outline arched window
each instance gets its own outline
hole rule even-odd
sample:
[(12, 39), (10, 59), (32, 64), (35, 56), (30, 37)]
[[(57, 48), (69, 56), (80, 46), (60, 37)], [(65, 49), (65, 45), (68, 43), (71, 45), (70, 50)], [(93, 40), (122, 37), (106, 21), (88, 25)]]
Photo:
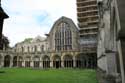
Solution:
[(41, 50), (43, 53), (44, 49), (44, 45), (41, 46)]
[(67, 50), (71, 50), (72, 48), (72, 32), (71, 32), (69, 24), (68, 24), (64, 22), (63, 22), (59, 24), (58, 27), (57, 31), (55, 33), (55, 49), (56, 51)]

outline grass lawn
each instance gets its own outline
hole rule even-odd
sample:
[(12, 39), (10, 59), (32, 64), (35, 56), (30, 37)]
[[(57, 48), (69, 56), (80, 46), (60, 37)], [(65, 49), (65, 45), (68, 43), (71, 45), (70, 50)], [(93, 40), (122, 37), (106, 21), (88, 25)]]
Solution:
[[(4, 68), (0, 69), (0, 70), (1, 74), (0, 72), (0, 83), (98, 83), (96, 78), (96, 74), (95, 70), (91, 70), (83, 69), (85, 70), (75, 69), (52, 69), (44, 70), (32, 69), (16, 68)], [(3, 72), (1, 72), (1, 71), (5, 71)]]

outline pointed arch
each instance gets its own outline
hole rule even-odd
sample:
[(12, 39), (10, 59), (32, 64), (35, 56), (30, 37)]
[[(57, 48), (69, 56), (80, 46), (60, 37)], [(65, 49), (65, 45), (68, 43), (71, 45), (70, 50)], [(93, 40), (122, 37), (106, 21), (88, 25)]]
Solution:
[(65, 50), (72, 50), (72, 32), (70, 28), (70, 26), (67, 22), (63, 21), (59, 23), (57, 27), (58, 27), (55, 33), (55, 49), (56, 51)]
[(58, 55), (54, 55), (52, 58), (53, 63), (53, 67), (56, 68), (60, 68), (61, 66), (61, 57)]
[(30, 56), (26, 56), (25, 61), (25, 67), (31, 67), (31, 57)]
[(34, 56), (33, 59), (34, 63), (34, 67), (37, 68), (40, 66), (40, 57), (38, 56)]
[(13, 67), (17, 67), (17, 62), (18, 64), (17, 57), (18, 56), (14, 56), (13, 59)]
[(43, 62), (43, 68), (50, 68), (50, 57), (46, 55), (45, 54), (42, 58)]
[(23, 57), (21, 56), (19, 56), (18, 63), (18, 67), (23, 67)]
[(4, 58), (4, 67), (10, 67), (10, 63), (11, 57), (10, 55), (6, 55)]
[(68, 55), (63, 56), (64, 66), (64, 67), (68, 68), (72, 68), (73, 66), (73, 59), (72, 55), (66, 54)]

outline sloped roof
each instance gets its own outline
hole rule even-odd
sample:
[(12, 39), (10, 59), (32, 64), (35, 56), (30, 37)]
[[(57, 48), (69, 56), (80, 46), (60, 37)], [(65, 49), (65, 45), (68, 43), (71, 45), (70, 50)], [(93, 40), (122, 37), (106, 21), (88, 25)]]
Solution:
[(1, 6), (0, 9), (0, 18), (8, 18), (9, 17), (4, 11)]
[(60, 22), (64, 21), (68, 23), (69, 23), (70, 21), (71, 25), (75, 26), (71, 28), (74, 28), (77, 32), (78, 30), (78, 29), (76, 25), (75, 24), (72, 19), (71, 19), (67, 17), (63, 16), (61, 17), (57, 20), (55, 21), (49, 33), (49, 34), (53, 31), (54, 27), (60, 23)]

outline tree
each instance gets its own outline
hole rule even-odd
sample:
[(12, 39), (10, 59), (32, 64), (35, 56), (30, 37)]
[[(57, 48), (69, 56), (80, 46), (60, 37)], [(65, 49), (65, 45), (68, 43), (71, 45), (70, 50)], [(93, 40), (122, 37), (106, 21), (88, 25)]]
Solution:
[(7, 50), (9, 47), (9, 42), (8, 37), (7, 37), (3, 35), (2, 36), (2, 37), (0, 45), (0, 50), (4, 50), (2, 49)]

